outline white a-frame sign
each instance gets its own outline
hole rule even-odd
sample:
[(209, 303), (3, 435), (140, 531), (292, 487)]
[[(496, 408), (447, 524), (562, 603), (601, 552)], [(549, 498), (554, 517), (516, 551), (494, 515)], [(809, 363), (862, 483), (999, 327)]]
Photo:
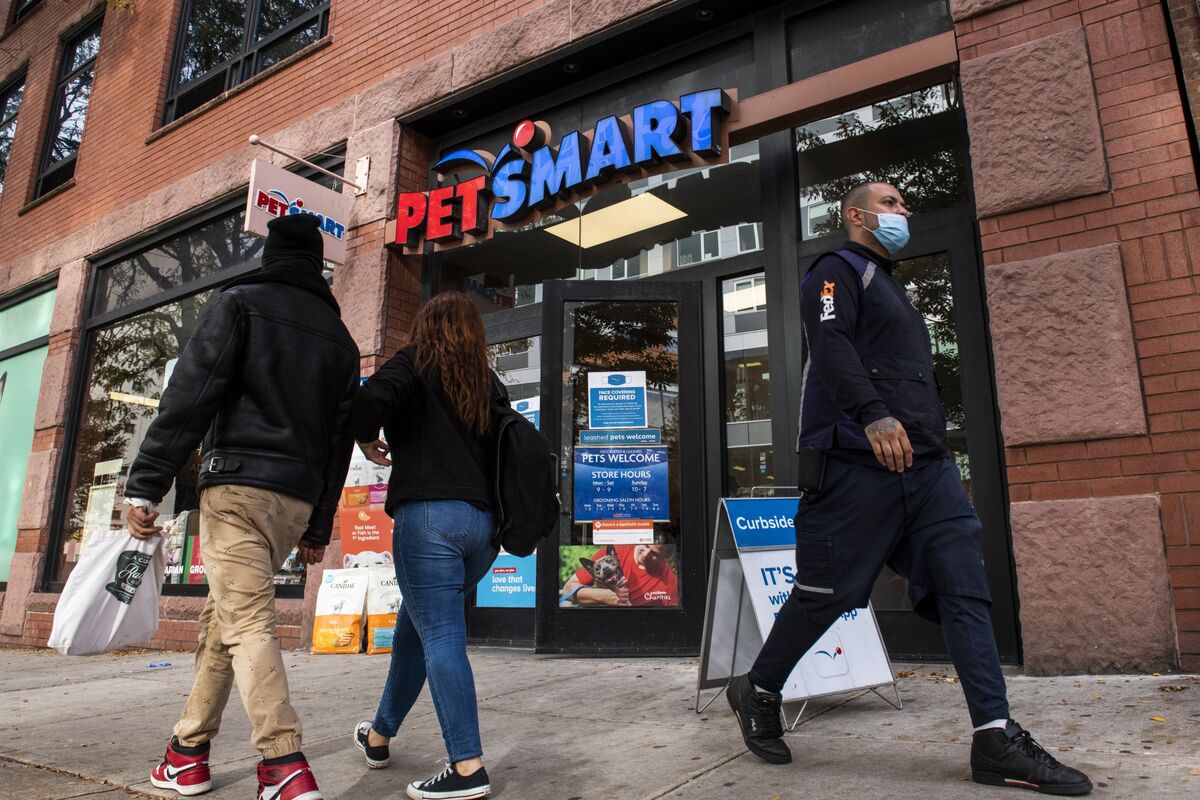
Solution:
[[(721, 692), (701, 705), (701, 693), (708, 689), (724, 690), (732, 676), (747, 673), (766, 639), (780, 608), (790, 592), (795, 572), (795, 537), (793, 523), (799, 500), (794, 498), (728, 498), (721, 500), (710, 567), (707, 603), (696, 698), (696, 712), (703, 711)], [(782, 690), (784, 703), (793, 703), (833, 694), (895, 685), (893, 673), (871, 606), (843, 613), (800, 661)], [(793, 728), (803, 711), (803, 706), (792, 723)], [(894, 705), (900, 708), (898, 691)]]

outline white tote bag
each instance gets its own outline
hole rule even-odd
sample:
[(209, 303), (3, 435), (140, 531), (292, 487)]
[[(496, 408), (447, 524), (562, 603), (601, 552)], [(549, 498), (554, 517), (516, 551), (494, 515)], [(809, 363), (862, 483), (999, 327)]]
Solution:
[(87, 655), (103, 653), (124, 646), (148, 641), (158, 629), (158, 604), (165, 567), (161, 534), (145, 540), (135, 539), (124, 529), (92, 533), (78, 563), (69, 576), (56, 608), (49, 645), (65, 655)]

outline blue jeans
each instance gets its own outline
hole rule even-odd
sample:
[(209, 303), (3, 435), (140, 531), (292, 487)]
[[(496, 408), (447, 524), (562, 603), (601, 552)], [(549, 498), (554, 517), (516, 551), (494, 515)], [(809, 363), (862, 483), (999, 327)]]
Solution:
[(398, 614), (388, 676), (372, 728), (380, 735), (394, 738), (428, 677), (432, 698), (451, 763), (482, 756), (474, 682), (466, 650), (465, 593), (481, 579), (498, 555), (492, 544), (492, 514), (461, 501), (414, 501), (400, 504), (394, 510), (393, 552), (402, 603)]

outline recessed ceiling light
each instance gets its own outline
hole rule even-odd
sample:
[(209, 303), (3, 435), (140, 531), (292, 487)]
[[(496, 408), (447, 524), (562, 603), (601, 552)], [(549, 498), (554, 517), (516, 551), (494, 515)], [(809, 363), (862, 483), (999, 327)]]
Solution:
[(583, 71), (581, 65), (576, 62), (567, 62), (562, 65), (562, 72), (569, 75), (579, 74)]
[(460, 108), (452, 110), (451, 115), (455, 120), (463, 120), (467, 118), (469, 114), (466, 109)]
[(679, 219), (684, 218), (688, 214), (650, 193), (644, 193), (574, 219), (546, 227), (545, 231), (579, 247), (586, 249)]
[(715, 20), (715, 12), (707, 8), (702, 8), (695, 11), (693, 16), (697, 21), (706, 23)]

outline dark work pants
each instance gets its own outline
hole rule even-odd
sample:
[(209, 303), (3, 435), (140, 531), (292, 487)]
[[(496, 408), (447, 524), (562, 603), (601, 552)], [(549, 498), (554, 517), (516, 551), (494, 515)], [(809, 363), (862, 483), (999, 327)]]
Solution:
[(866, 606), (875, 581), (885, 565), (909, 579), (909, 595), (918, 614), (941, 624), (946, 643), (963, 688), (974, 726), (1009, 717), (1006, 691), (989, 614), (990, 595), (982, 558), (981, 525), (967, 499), (954, 463), (948, 458), (900, 473), (829, 459), (822, 493), (802, 499), (796, 518), (796, 580), (748, 677), (760, 689), (779, 693), (798, 662), (843, 612)]

